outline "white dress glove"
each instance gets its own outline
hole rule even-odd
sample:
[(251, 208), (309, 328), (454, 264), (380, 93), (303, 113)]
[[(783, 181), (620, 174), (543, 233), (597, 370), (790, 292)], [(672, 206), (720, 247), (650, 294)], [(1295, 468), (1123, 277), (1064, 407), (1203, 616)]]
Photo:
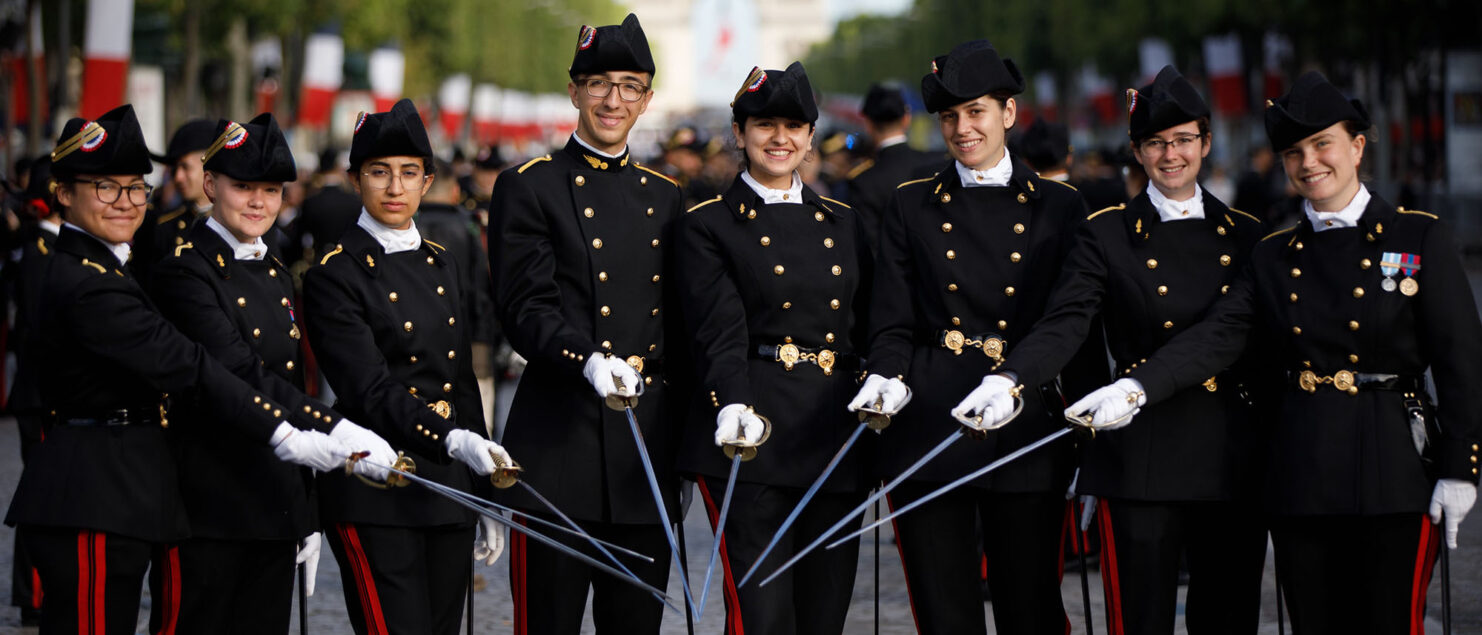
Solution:
[(272, 438), (274, 454), (283, 461), (309, 467), (317, 471), (325, 472), (336, 469), (342, 468), (351, 451), (347, 446), (336, 439), (317, 431), (296, 429), (286, 422), (281, 421)]
[(354, 462), (353, 472), (376, 481), (385, 481), (389, 473), (386, 467), (394, 464), (397, 459), (397, 452), (379, 435), (346, 419), (341, 419), (330, 432), (330, 436), (342, 442), (353, 453), (370, 452), (365, 459)]
[(472, 554), (475, 561), (482, 561), (487, 566), (495, 564), (505, 549), (505, 529), (499, 522), (486, 516), (480, 516), (479, 523), (479, 535), (475, 542)]
[(717, 429), (715, 435), (715, 444), (719, 446), (727, 444), (754, 444), (761, 440), (765, 427), (761, 419), (757, 417), (751, 408), (742, 404), (729, 404), (721, 409), (717, 416)]
[[(616, 394), (626, 397), (635, 396), (642, 380), (638, 372), (624, 361), (615, 357), (610, 357), (600, 352), (593, 352), (583, 368), (583, 375), (595, 390), (599, 397), (606, 399), (609, 395)], [(623, 389), (619, 391), (613, 377), (621, 378)]]
[[(481, 476), (493, 473), (501, 464), (506, 467), (514, 466), (513, 460), (503, 447), (472, 432), (461, 429), (456, 429), (448, 433), (445, 443), (450, 456), (466, 464)], [(499, 457), (497, 462), (495, 456)]]
[(1111, 384), (1095, 390), (1074, 403), (1064, 411), (1065, 416), (1079, 418), (1088, 413), (1093, 415), (1089, 426), (1096, 430), (1112, 430), (1128, 425), (1147, 400), (1141, 384), (1132, 378), (1122, 378)]
[(1432, 523), (1441, 523), (1443, 510), (1444, 512), (1446, 545), (1453, 550), (1457, 547), (1457, 538), (1460, 524), (1474, 504), (1477, 496), (1477, 487), (1471, 483), (1460, 479), (1440, 479), (1433, 490), (1429, 513)]
[(305, 596), (312, 596), (314, 592), (322, 542), (322, 533), (315, 532), (304, 539), (298, 548), (295, 563), (305, 565)]
[(1015, 407), (1011, 392), (1015, 386), (1015, 382), (1007, 377), (999, 374), (992, 374), (984, 377), (979, 387), (975, 388), (952, 409), (951, 414), (960, 421), (981, 417), (980, 421), (969, 426), (981, 431), (995, 430), (1008, 423), (1010, 415)]
[(897, 378), (887, 379), (879, 375), (870, 374), (866, 378), (860, 390), (846, 408), (852, 413), (863, 407), (873, 408), (877, 402), (881, 402), (880, 410), (884, 413), (892, 416), (898, 413), (911, 399), (911, 392), (904, 382)]

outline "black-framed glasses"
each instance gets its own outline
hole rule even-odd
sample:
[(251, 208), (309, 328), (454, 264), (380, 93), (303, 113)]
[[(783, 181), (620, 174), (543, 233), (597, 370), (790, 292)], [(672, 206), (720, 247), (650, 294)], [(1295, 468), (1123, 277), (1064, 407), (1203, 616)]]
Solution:
[(115, 203), (127, 192), (129, 202), (135, 205), (145, 205), (153, 191), (153, 186), (146, 183), (136, 183), (126, 186), (111, 180), (99, 179), (87, 182), (94, 187), (96, 197), (102, 204), (111, 205)]
[(589, 78), (579, 81), (589, 96), (600, 99), (604, 99), (610, 95), (615, 85), (617, 87), (620, 99), (627, 102), (637, 102), (651, 89), (643, 84), (627, 82), (617, 83), (602, 78)]
[(1147, 139), (1139, 145), (1144, 154), (1162, 155), (1166, 150), (1182, 151), (1190, 147), (1201, 139), (1201, 135), (1181, 135), (1169, 140), (1155, 138)]
[(420, 189), (426, 179), (431, 177), (420, 169), (407, 169), (396, 173), (389, 169), (377, 167), (362, 171), (363, 184), (372, 189), (382, 190), (389, 188), (394, 174), (398, 177), (404, 189)]

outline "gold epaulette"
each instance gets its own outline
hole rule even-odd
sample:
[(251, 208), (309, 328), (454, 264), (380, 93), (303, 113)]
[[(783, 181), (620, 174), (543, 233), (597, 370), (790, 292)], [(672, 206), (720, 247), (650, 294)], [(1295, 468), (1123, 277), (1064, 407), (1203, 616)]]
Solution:
[(326, 265), (329, 259), (343, 251), (343, 244), (337, 244), (335, 249), (325, 255), (320, 261), (320, 265)]
[(1399, 213), (1425, 216), (1433, 220), (1439, 220), (1438, 216), (1434, 214), (1417, 210), (1408, 210), (1398, 206), (1397, 210)]
[(433, 241), (423, 238), (423, 242), (427, 243), (440, 253), (442, 252), (446, 252), (447, 248)]
[(174, 256), (178, 258), (182, 256), (183, 250), (188, 249), (193, 249), (193, 243), (187, 242), (176, 247), (174, 251)]
[(1088, 215), (1087, 220), (1091, 220), (1105, 213), (1112, 211), (1119, 211), (1125, 209), (1126, 205), (1124, 204), (1117, 204), (1119, 205), (1110, 206)]
[(82, 258), (81, 263), (83, 266), (90, 267), (95, 269), (101, 274), (106, 274), (107, 269), (101, 265), (97, 263), (93, 262), (86, 258)]
[(846, 178), (852, 180), (856, 178), (861, 174), (875, 166), (875, 161), (872, 159), (867, 159), (849, 171)]
[(41, 255), (48, 255), (50, 250), (46, 247), (44, 238), (38, 236), (37, 241), (37, 246), (38, 250)]
[(548, 154), (543, 156), (532, 159), (527, 162), (519, 168), (518, 167), (517, 173), (522, 174), (530, 167), (540, 162), (552, 160), (551, 154)]
[(846, 209), (853, 209), (849, 204), (827, 197), (821, 196), (819, 198), (825, 201), (836, 204)]
[(718, 195), (713, 198), (699, 203), (698, 203), (687, 210), (687, 213), (695, 211), (702, 207), (722, 200), (724, 196)]
[(633, 166), (655, 175), (667, 181), (676, 187), (680, 187), (676, 180), (662, 173), (649, 168), (635, 163)]
[(930, 177), (922, 178), (908, 181), (901, 183), (896, 186), (898, 190), (899, 189), (912, 184), (930, 181), (936, 177), (935, 173)]
[(1041, 177), (1040, 180), (1046, 182), (1054, 183), (1068, 188), (1074, 191), (1078, 192), (1079, 189), (1067, 182), (1061, 181), (1054, 179), (1049, 179)]
[(1232, 212), (1246, 217), (1255, 222), (1259, 224), (1263, 224), (1261, 220), (1253, 215), (1243, 211), (1233, 208), (1227, 208)]
[(1297, 226), (1293, 225), (1288, 227), (1275, 231), (1262, 238), (1262, 242), (1276, 236), (1286, 233), (1291, 232), (1295, 230)]

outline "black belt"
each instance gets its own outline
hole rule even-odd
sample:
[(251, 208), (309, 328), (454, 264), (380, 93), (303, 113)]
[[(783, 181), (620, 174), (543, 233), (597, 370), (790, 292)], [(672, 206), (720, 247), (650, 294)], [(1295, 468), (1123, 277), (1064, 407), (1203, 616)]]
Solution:
[(779, 345), (767, 344), (758, 344), (753, 351), (753, 358), (783, 363), (785, 370), (791, 371), (797, 363), (811, 363), (822, 369), (825, 375), (832, 375), (836, 369), (852, 372), (859, 368), (859, 359), (857, 355), (824, 348), (812, 348), (802, 347), (789, 343)]
[(1300, 371), (1288, 371), (1289, 380), (1294, 381), (1300, 389), (1313, 394), (1323, 385), (1330, 385), (1335, 389), (1354, 395), (1361, 390), (1397, 391), (1415, 393), (1423, 393), (1425, 386), (1423, 376), (1376, 373), (1358, 373), (1342, 369), (1329, 376), (1320, 376), (1310, 369)]
[(53, 425), (62, 425), (83, 427), (104, 426), (157, 425), (161, 424), (161, 414), (159, 405), (150, 407), (126, 408), (100, 412), (82, 413), (57, 413), (48, 418)]

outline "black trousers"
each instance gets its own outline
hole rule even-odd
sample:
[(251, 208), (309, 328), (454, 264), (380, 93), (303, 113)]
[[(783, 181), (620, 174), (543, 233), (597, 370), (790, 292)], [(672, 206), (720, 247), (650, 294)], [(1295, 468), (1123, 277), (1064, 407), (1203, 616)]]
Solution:
[(133, 635), (136, 631), (142, 587), (152, 559), (162, 555), (164, 549), (152, 543), (115, 534), (85, 530), (22, 526), (23, 541), (41, 578), (44, 593), (40, 635), (72, 635), (83, 633), (90, 635)]
[[(20, 531), (13, 534), (12, 581), (11, 605), (29, 609), (40, 609), (42, 598), (39, 573), (32, 564), (24, 546)], [(19, 414), (16, 418), (20, 435), (22, 466), (29, 457), (31, 448), (40, 442), (42, 434), (42, 418), (38, 415)]]
[(353, 631), (358, 635), (456, 635), (460, 629), (468, 580), (472, 565), (472, 552), (476, 528), (455, 526), (410, 528), (341, 523), (326, 530), (325, 534), (339, 566), (347, 610)]
[[(852, 540), (832, 550), (819, 547), (764, 587), (760, 582), (862, 501), (867, 493), (819, 493), (813, 498), (744, 588), (737, 590), (736, 583), (748, 571), (806, 490), (737, 482), (724, 530), (719, 559), (723, 565), (712, 585), (712, 596), (719, 590), (726, 607), (726, 634), (757, 633), (769, 635), (822, 635), (842, 633), (851, 599), (858, 560), (859, 540)], [(717, 522), (725, 486), (724, 479), (697, 478), (712, 530)]]
[(154, 599), (151, 620), (154, 632), (160, 632), (158, 625), (173, 621), (178, 635), (206, 635), (287, 633), (290, 626), (295, 578), (296, 540), (262, 541), (193, 538), (170, 549), (151, 575), (152, 588), (162, 590), (163, 596)]
[(1278, 571), (1296, 635), (1310, 635), (1365, 633), (1372, 635), (1422, 634), (1425, 600), (1439, 548), (1444, 548), (1443, 533), (1425, 514), (1398, 514), (1377, 516), (1339, 516), (1283, 517), (1274, 520), (1271, 528)]
[[(1063, 537), (1067, 527), (1067, 500), (1059, 493), (1006, 494), (961, 487), (893, 520), (918, 633), (928, 634), (972, 635), (986, 632), (980, 583), (982, 556), (986, 554), (993, 613), (997, 632), (1021, 635), (1064, 635), (1069, 625), (1060, 594)], [(892, 510), (905, 505), (937, 488), (936, 484), (905, 482), (887, 497)], [(975, 534), (975, 519), (982, 523), (981, 543)]]
[[(589, 589), (592, 593), (593, 621), (597, 634), (658, 634), (665, 607), (651, 594), (533, 540), (512, 529), (509, 540), (510, 574), (514, 608), (514, 635), (573, 635), (581, 631)], [(666, 590), (672, 559), (665, 533), (660, 525), (630, 525), (577, 521), (583, 530), (597, 538), (652, 557), (654, 562), (648, 563), (629, 557), (617, 556), (635, 575), (657, 589)], [(537, 525), (534, 529), (603, 562), (611, 562), (579, 538), (556, 533)], [(542, 514), (533, 515), (561, 525), (560, 519)]]
[(1184, 622), (1190, 635), (1230, 634), (1239, 635), (1257, 632), (1260, 618), (1260, 593), (1267, 541), (1263, 517), (1251, 506), (1217, 502), (1149, 502), (1101, 498), (1097, 508), (1097, 521), (1102, 541), (1102, 570), (1109, 632), (1133, 635), (1171, 635), (1175, 629), (1180, 559), (1187, 556), (1189, 578)]

